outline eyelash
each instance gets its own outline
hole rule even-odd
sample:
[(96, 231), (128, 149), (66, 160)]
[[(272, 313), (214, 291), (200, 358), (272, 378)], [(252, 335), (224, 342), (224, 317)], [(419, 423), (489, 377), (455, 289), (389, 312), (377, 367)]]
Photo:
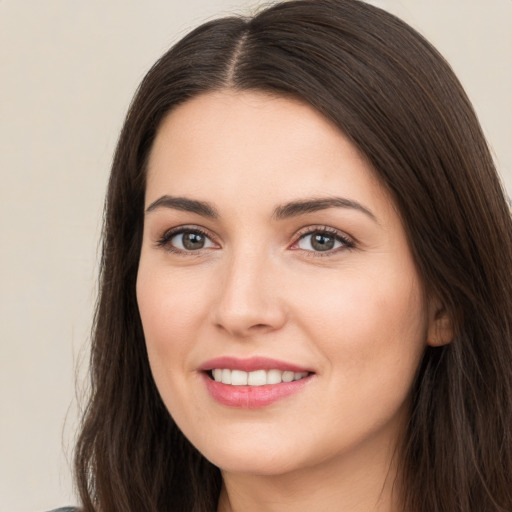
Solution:
[[(353, 249), (356, 245), (354, 241), (342, 232), (332, 227), (319, 225), (315, 226), (310, 226), (300, 231), (299, 232), (295, 242), (293, 242), (292, 247), (297, 245), (305, 238), (314, 234), (325, 235), (333, 238), (337, 241), (341, 243), (341, 247), (324, 251), (302, 250), (307, 257), (329, 257), (335, 255), (341, 251)], [(300, 248), (292, 250), (301, 250)]]
[[(324, 251), (318, 251), (295, 248), (291, 250), (302, 250), (307, 257), (329, 257), (341, 251), (353, 249), (356, 245), (355, 242), (340, 231), (334, 228), (318, 225), (320, 226), (310, 226), (298, 232), (294, 242), (289, 246), (292, 248), (297, 245), (308, 236), (315, 234), (325, 235), (333, 238), (342, 244), (341, 247)], [(156, 245), (163, 248), (169, 252), (181, 255), (199, 255), (206, 249), (190, 250), (184, 250), (173, 246), (169, 243), (175, 236), (186, 233), (191, 233), (200, 235), (216, 243), (215, 238), (203, 229), (197, 226), (180, 226), (166, 231), (158, 240)]]
[(169, 252), (182, 255), (198, 255), (202, 253), (203, 249), (193, 251), (180, 249), (171, 245), (170, 242), (175, 236), (186, 233), (191, 233), (200, 235), (210, 240), (214, 241), (214, 238), (204, 230), (197, 226), (180, 226), (166, 231), (159, 239), (157, 242), (157, 246), (163, 248)]

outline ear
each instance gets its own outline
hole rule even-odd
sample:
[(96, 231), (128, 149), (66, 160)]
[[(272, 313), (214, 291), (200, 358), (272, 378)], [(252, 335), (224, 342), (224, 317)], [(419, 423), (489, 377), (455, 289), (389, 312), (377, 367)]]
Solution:
[(429, 322), (427, 338), (427, 343), (429, 346), (438, 347), (448, 344), (453, 340), (454, 334), (453, 320), (444, 307), (438, 300), (434, 300), (431, 305), (429, 315)]

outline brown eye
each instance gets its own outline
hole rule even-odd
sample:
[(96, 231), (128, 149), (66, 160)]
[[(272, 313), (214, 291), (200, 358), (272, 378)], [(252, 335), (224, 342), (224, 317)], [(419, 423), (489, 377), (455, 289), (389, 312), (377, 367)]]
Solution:
[(298, 241), (297, 246), (300, 249), (313, 252), (323, 252), (332, 251), (344, 247), (353, 247), (353, 244), (342, 236), (336, 233), (333, 233), (326, 231), (317, 230), (303, 235)]
[(315, 250), (320, 251), (325, 251), (334, 248), (335, 240), (333, 236), (322, 234), (317, 233), (317, 234), (312, 235), (311, 240), (311, 245)]
[(184, 233), (180, 236), (182, 236), (182, 243), (184, 248), (188, 250), (195, 250), (203, 248), (205, 244), (205, 236), (199, 233), (190, 232), (188, 233)]
[(167, 236), (160, 243), (160, 245), (169, 247), (169, 249), (176, 249), (180, 251), (196, 251), (207, 248), (215, 247), (215, 245), (209, 237), (201, 231), (188, 229), (189, 230), (184, 229)]

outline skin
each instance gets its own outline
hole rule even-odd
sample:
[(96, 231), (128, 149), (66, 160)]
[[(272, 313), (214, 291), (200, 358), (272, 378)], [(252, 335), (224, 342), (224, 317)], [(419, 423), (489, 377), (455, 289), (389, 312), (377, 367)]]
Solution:
[[(393, 454), (407, 415), (412, 382), (426, 344), (446, 344), (451, 336), (436, 302), (426, 300), (399, 216), (387, 191), (382, 187), (368, 163), (340, 131), (313, 108), (297, 100), (253, 92), (222, 91), (199, 96), (171, 111), (160, 127), (149, 159), (144, 232), (137, 284), (137, 296), (153, 376), (166, 407), (189, 440), (222, 471), (224, 483), (218, 511), (392, 511), (398, 498), (392, 491), (397, 467)], [(209, 359), (221, 356), (249, 357), (264, 356), (306, 367), (315, 373), (299, 392), (260, 409), (243, 409), (219, 404), (208, 394), (199, 366)], [(361, 206), (332, 207), (276, 219), (275, 209), (289, 201), (341, 197)], [(203, 229), (208, 235), (203, 249), (183, 250), (181, 234), (159, 243), (166, 231), (179, 226)], [(216, 218), (154, 202), (165, 195), (208, 202), (217, 212)], [(339, 241), (331, 251), (315, 251), (307, 231), (327, 227), (350, 241), (348, 245)]]

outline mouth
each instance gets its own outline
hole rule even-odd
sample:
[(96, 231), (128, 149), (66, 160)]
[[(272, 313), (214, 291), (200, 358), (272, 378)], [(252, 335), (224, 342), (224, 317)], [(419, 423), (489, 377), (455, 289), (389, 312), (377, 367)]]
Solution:
[(200, 369), (207, 389), (211, 397), (220, 404), (234, 408), (253, 409), (268, 406), (289, 396), (298, 393), (312, 381), (315, 373), (309, 369), (289, 363), (261, 357), (255, 357), (247, 359), (241, 359), (230, 357), (222, 357), (208, 361)]
[(256, 386), (273, 385), (301, 380), (309, 376), (312, 373), (306, 371), (300, 372), (296, 372), (288, 370), (271, 369), (267, 370), (263, 369), (252, 371), (245, 371), (236, 369), (222, 368), (216, 368), (207, 372), (209, 377), (216, 382), (233, 386)]

